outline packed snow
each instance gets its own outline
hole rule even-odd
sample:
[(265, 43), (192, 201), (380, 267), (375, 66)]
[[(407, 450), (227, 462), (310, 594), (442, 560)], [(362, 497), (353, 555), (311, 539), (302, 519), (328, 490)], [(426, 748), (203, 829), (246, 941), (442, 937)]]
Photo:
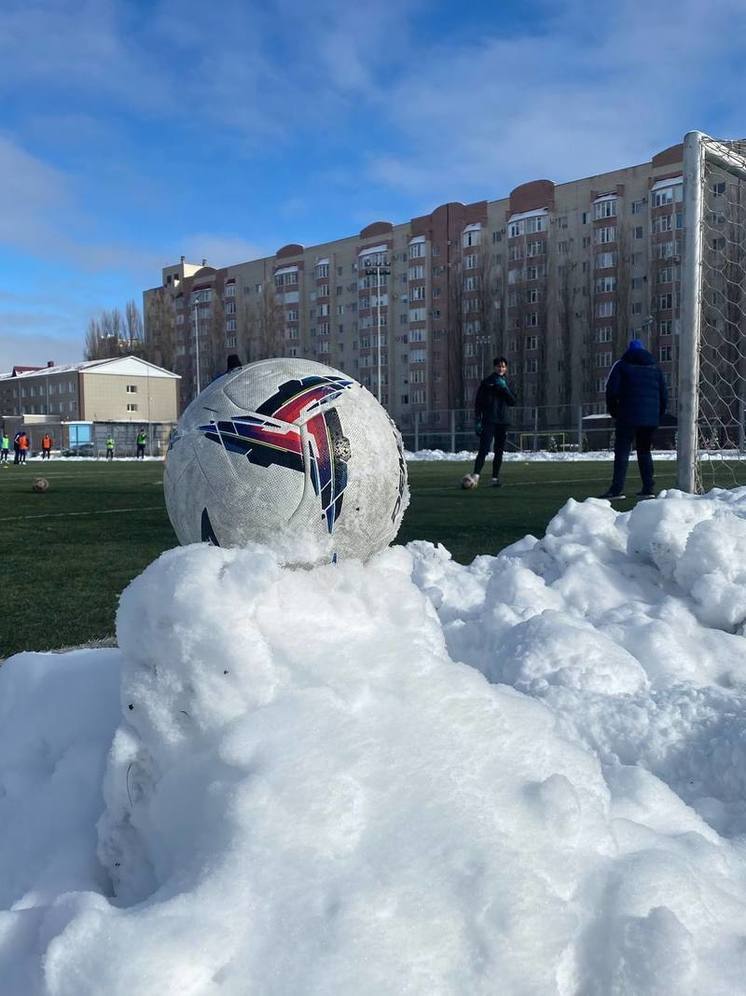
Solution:
[(166, 552), (124, 591), (117, 620), (118, 648), (14, 656), (0, 670), (0, 990), (10, 996), (293, 994), (723, 994), (746, 993), (746, 488), (695, 497), (672, 491), (621, 514), (602, 500), (568, 501), (539, 539), (529, 536), (499, 553), (459, 566), (444, 549), (421, 541), (385, 551), (365, 565), (353, 561), (293, 571), (263, 547), (229, 550), (197, 545)]

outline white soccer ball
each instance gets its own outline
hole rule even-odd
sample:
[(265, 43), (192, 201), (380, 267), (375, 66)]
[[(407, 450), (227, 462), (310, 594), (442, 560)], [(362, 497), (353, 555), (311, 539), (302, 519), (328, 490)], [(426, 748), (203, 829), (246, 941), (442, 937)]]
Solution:
[(478, 478), (474, 475), (468, 472), (461, 480), (461, 485), (462, 489), (475, 489), (478, 485)]
[(212, 382), (185, 410), (172, 436), (165, 466), (164, 487), (168, 515), (181, 544), (207, 541), (220, 546), (242, 546), (255, 541), (274, 548), (286, 563), (318, 563), (338, 557), (365, 559), (393, 542), (409, 499), (406, 468), (400, 434), (383, 407), (371, 393), (350, 377), (330, 367), (305, 359), (266, 359), (229, 372)]

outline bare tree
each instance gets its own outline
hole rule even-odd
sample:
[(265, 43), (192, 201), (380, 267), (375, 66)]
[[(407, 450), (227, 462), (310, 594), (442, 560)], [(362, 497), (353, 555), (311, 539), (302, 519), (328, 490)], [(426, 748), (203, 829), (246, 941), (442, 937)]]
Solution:
[(276, 297), (274, 286), (266, 280), (256, 295), (256, 300), (243, 309), (239, 319), (240, 333), (240, 340), (248, 362), (275, 356), (281, 356), (284, 351), (284, 334), (285, 322), (284, 309)]
[(448, 296), (447, 306), (448, 314), (445, 349), (446, 353), (447, 405), (449, 409), (462, 410), (465, 406), (465, 330), (464, 309), (465, 305), (464, 286), (464, 274), (462, 261), (458, 259), (449, 265)]
[(85, 336), (84, 356), (86, 360), (93, 360), (103, 358), (101, 351), (101, 330), (100, 321), (92, 317), (89, 321)]
[(170, 370), (175, 369), (176, 347), (174, 306), (170, 295), (164, 288), (159, 288), (148, 296), (144, 330), (143, 357), (149, 361)]
[(127, 343), (127, 348), (130, 353), (138, 353), (142, 351), (143, 341), (143, 321), (139, 308), (134, 300), (130, 300), (126, 303), (125, 310), (125, 335)]
[(225, 309), (222, 297), (213, 290), (209, 320), (201, 362), (204, 366), (203, 373), (207, 381), (211, 380), (225, 369), (226, 356)]

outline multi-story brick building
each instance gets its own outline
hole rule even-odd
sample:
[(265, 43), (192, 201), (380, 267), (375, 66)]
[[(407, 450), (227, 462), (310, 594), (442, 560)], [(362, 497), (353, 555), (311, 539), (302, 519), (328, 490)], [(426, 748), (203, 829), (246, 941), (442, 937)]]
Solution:
[(114, 435), (120, 456), (133, 451), (136, 433), (141, 427), (147, 431), (151, 443), (150, 452), (162, 452), (169, 433), (177, 420), (179, 376), (132, 355), (115, 358), (63, 365), (48, 363), (46, 367), (15, 367), (10, 373), (0, 374), (0, 420), (6, 429), (16, 431), (21, 425), (29, 431), (34, 449), (46, 429), (50, 431), (58, 448), (84, 446), (103, 451), (105, 436)]
[(601, 405), (608, 370), (631, 336), (642, 337), (661, 364), (674, 391), (682, 225), (682, 146), (664, 150), (643, 164), (561, 184), (542, 179), (522, 184), (500, 200), (445, 204), (405, 223), (374, 222), (355, 235), (316, 246), (286, 245), (270, 257), (220, 268), (182, 262), (164, 268), (161, 286), (144, 292), (146, 339), (159, 350), (154, 358), (182, 374), (182, 404), (194, 396), (197, 381), (195, 344), (199, 342), (199, 375), (202, 386), (224, 366), (227, 353), (238, 352), (243, 361), (274, 355), (302, 356), (325, 362), (356, 377), (378, 395), (402, 428), (411, 426), (416, 413), (427, 413), (430, 422), (447, 421), (446, 410), (470, 408), (479, 379), (490, 370), (494, 353), (507, 354), (527, 419), (548, 425), (557, 419), (556, 406)]

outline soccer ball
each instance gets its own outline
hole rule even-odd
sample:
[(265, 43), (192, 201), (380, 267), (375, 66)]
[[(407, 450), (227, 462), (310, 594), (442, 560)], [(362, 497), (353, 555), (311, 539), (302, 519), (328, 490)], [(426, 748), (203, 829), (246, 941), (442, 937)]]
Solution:
[(393, 542), (409, 499), (406, 467), (400, 433), (376, 398), (352, 378), (327, 366), (306, 359), (285, 358), (264, 360), (231, 371), (213, 381), (185, 410), (172, 436), (166, 460), (164, 486), (168, 515), (181, 544), (207, 541), (220, 546), (240, 546), (256, 541), (274, 548), (286, 563), (307, 564), (343, 557), (365, 559)]
[(461, 489), (475, 489), (478, 485), (478, 478), (474, 475), (468, 472), (461, 480)]
[(35, 478), (32, 484), (32, 490), (37, 493), (42, 493), (47, 491), (49, 486), (48, 480), (44, 478)]

